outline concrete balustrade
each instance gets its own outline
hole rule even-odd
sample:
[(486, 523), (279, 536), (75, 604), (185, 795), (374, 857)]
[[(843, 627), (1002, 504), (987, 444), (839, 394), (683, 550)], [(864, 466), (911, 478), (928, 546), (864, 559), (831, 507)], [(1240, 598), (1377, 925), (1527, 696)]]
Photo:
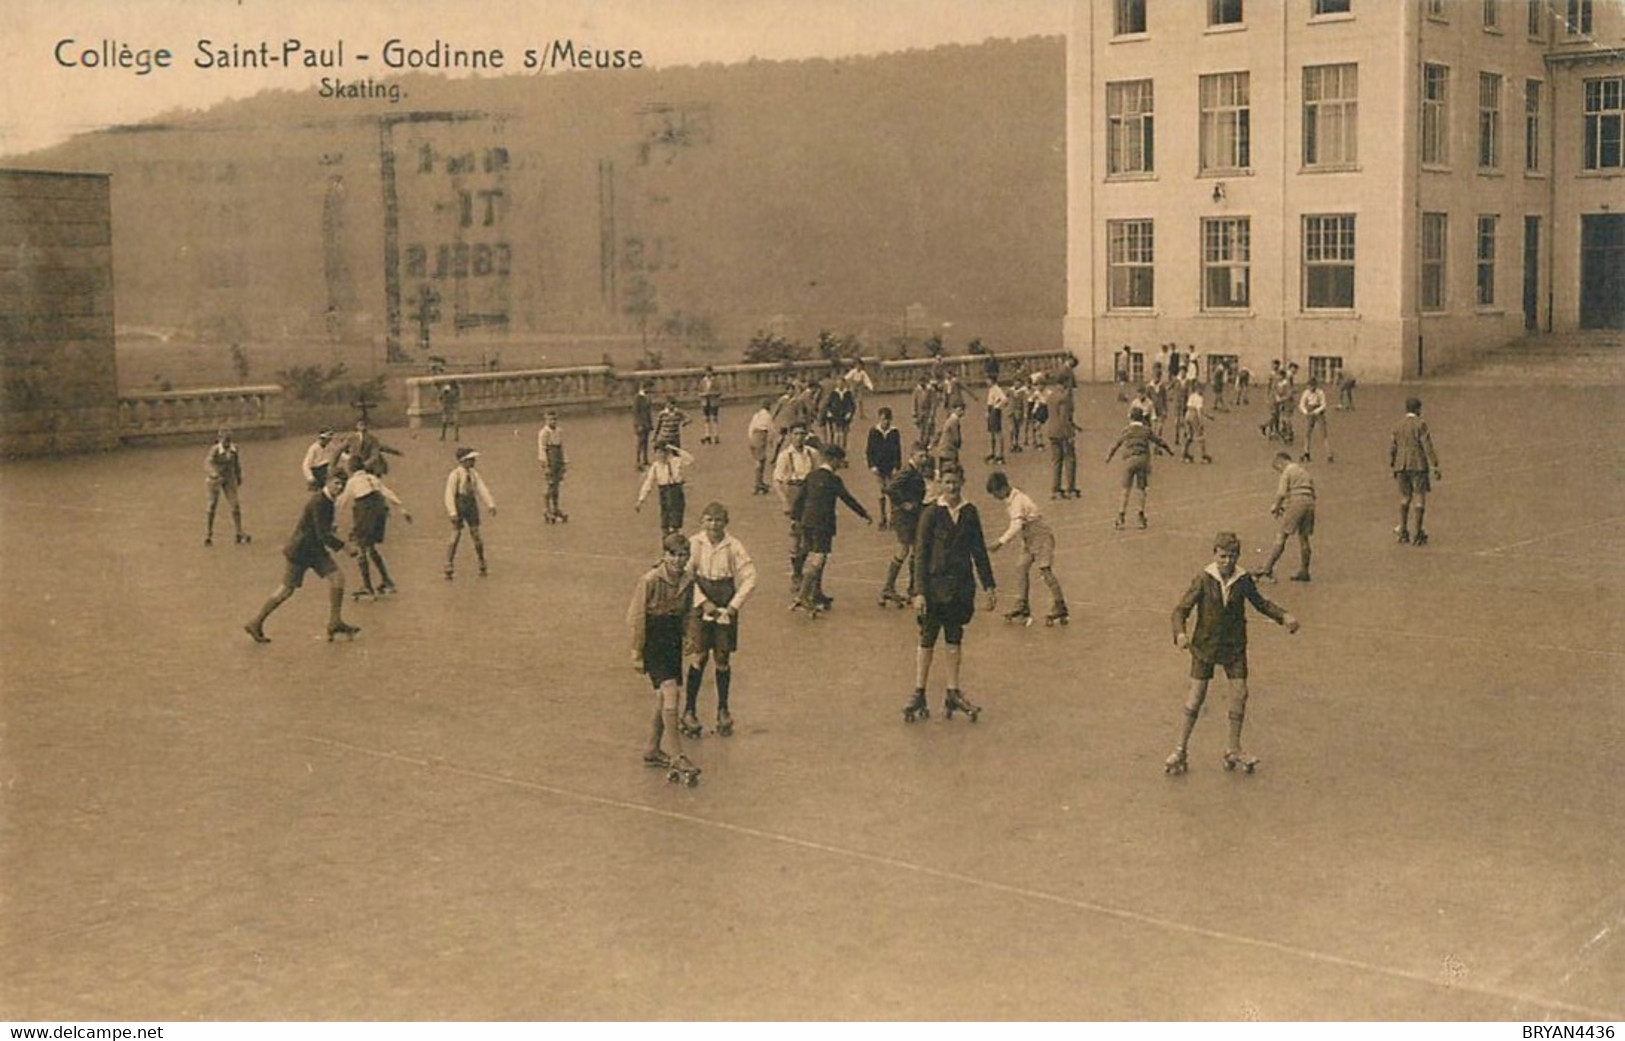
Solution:
[(219, 388), (198, 388), (174, 391), (121, 394), (118, 402), (119, 440), (124, 443), (137, 443), (173, 437), (193, 438), (200, 434), (212, 434), (225, 427), (240, 435), (281, 436), (284, 430), (282, 401), (284, 390), (279, 384), (258, 386)]

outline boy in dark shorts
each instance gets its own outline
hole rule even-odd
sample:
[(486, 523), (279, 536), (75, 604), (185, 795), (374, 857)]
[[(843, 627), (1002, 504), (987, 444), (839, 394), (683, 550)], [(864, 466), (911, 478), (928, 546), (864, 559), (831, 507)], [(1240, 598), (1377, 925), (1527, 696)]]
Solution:
[[(1406, 415), (1392, 431), (1389, 455), (1389, 464), (1397, 482), (1401, 499), (1400, 522), (1395, 531), (1399, 542), (1426, 545), (1429, 538), (1423, 526), (1426, 509), (1426, 500), (1433, 481), (1440, 480), (1439, 465), (1427, 423), (1420, 418), (1422, 403), (1419, 398), (1411, 397), (1406, 400)], [(1410, 523), (1413, 500), (1415, 521), (1413, 539)]]
[(808, 477), (804, 486), (797, 517), (806, 554), (803, 566), (803, 578), (794, 606), (815, 618), (834, 603), (824, 592), (822, 578), (837, 530), (837, 501), (841, 502), (869, 523), (871, 519), (865, 507), (850, 493), (836, 470), (844, 466), (846, 452), (838, 445), (825, 445), (820, 453), (821, 462)]
[[(385, 539), (391, 506), (398, 507), (407, 523), (411, 523), (411, 515), (397, 495), (383, 483), (382, 479), (361, 466), (350, 476), (336, 505), (337, 513), (342, 516), (345, 508), (349, 507), (352, 519), (351, 540), (354, 546), (363, 587), (354, 594), (356, 600), (394, 592), (396, 588), (378, 547)], [(370, 569), (376, 566), (381, 583), (375, 590)]]
[(484, 543), (481, 533), (481, 504), (495, 517), (496, 505), (485, 483), (475, 468), (479, 452), (468, 447), (459, 447), (456, 451), (457, 466), (448, 475), (444, 493), (444, 506), (453, 528), (453, 533), (448, 544), (444, 573), (447, 580), (453, 579), (455, 560), (463, 530), (467, 527), (476, 552), (481, 578), (488, 574)]
[(1124, 454), (1120, 508), (1114, 524), (1115, 529), (1124, 528), (1126, 509), (1132, 491), (1138, 488), (1139, 502), (1138, 522), (1141, 528), (1147, 528), (1146, 503), (1153, 450), (1172, 456), (1171, 448), (1150, 428), (1146, 414), (1137, 407), (1130, 411), (1130, 421), (1109, 451), (1105, 461), (1109, 464), (1121, 448)]
[[(916, 449), (905, 464), (886, 483), (883, 498), (890, 502), (892, 508), (891, 523), (897, 542), (879, 600), (879, 606), (905, 606), (915, 598), (914, 574), (911, 560), (915, 548), (919, 521), (928, 493), (928, 482), (934, 471), (930, 458), (923, 450)], [(905, 567), (909, 568), (906, 598), (898, 594), (895, 587), (897, 578)]]
[[(688, 537), (674, 533), (663, 537), (661, 562), (640, 577), (629, 606), (627, 621), (631, 632), (632, 668), (647, 675), (656, 693), (650, 736), (642, 759), (646, 765), (670, 770), (669, 777), (693, 785), (701, 772), (685, 757), (678, 717), (684, 636), (693, 598), (693, 578), (688, 569), (690, 546)], [(662, 745), (669, 734), (676, 755), (667, 755)]]
[(700, 736), (701, 729), (697, 713), (697, 701), (708, 658), (714, 660), (717, 697), (716, 733), (726, 737), (733, 733), (733, 721), (729, 709), (731, 685), (731, 655), (739, 646), (739, 611), (756, 586), (758, 573), (749, 553), (738, 538), (727, 533), (729, 514), (722, 502), (712, 502), (705, 507), (701, 519), (701, 531), (689, 537), (690, 551), (689, 570), (695, 581), (694, 606), (689, 616), (685, 638), (685, 652), (689, 662), (685, 687), (685, 708), (680, 724), (684, 736)]
[(345, 477), (336, 471), (329, 474), (325, 486), (307, 501), (298, 523), (284, 549), (287, 565), (282, 582), (253, 619), (243, 629), (258, 643), (270, 643), (263, 630), (266, 619), (300, 587), (306, 570), (313, 570), (329, 584), (330, 615), (326, 631), (329, 642), (337, 635), (353, 636), (360, 629), (343, 622), (342, 613), (344, 598), (344, 581), (342, 573), (329, 551), (342, 548), (345, 544), (334, 532), (335, 503), (345, 487)]
[(884, 531), (889, 525), (886, 490), (887, 484), (902, 464), (902, 450), (901, 433), (892, 423), (893, 412), (889, 407), (882, 406), (878, 411), (876, 424), (869, 431), (866, 446), (866, 463), (879, 482), (880, 493), (879, 524)]
[(557, 412), (544, 413), (544, 422), (538, 432), (538, 460), (542, 467), (545, 481), (544, 518), (545, 523), (568, 522), (568, 516), (561, 510), (560, 499), (561, 485), (567, 469), (563, 436), (558, 425)]
[[(1176, 748), (1165, 762), (1165, 771), (1172, 775), (1186, 772), (1188, 743), (1216, 668), (1221, 666), (1230, 682), (1229, 735), (1222, 763), (1227, 771), (1239, 767), (1251, 774), (1260, 760), (1242, 751), (1241, 738), (1248, 696), (1248, 674), (1245, 606), (1249, 601), (1254, 608), (1295, 634), (1300, 625), (1295, 617), (1261, 595), (1248, 571), (1237, 567), (1241, 543), (1235, 533), (1221, 530), (1214, 540), (1215, 561), (1197, 575), (1172, 613), (1172, 629), (1175, 646), (1191, 650), (1191, 683)], [(1189, 636), (1186, 632), (1185, 623), (1194, 608), (1197, 620)]]
[(704, 434), (701, 439), (702, 443), (720, 444), (720, 409), (721, 393), (714, 367), (707, 365), (699, 387)]
[(949, 720), (957, 710), (975, 722), (982, 708), (965, 699), (960, 689), (961, 650), (964, 628), (974, 616), (976, 586), (978, 579), (986, 594), (985, 610), (994, 610), (997, 598), (993, 573), (977, 509), (962, 498), (964, 475), (956, 469), (938, 475), (942, 496), (926, 509), (920, 521), (915, 558), (915, 606), (918, 613), (920, 630), (914, 695), (904, 709), (905, 722), (928, 717), (926, 686), (939, 633), (946, 644), (946, 685), (944, 711)]

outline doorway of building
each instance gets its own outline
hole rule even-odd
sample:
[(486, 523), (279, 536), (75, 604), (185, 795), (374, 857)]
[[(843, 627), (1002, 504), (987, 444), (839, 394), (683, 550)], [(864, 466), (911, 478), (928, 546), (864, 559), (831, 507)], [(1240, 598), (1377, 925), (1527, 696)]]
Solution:
[(1537, 216), (1526, 216), (1524, 224), (1523, 273), (1523, 306), (1525, 329), (1532, 332), (1538, 329), (1538, 309), (1539, 262), (1541, 217)]
[(1625, 329), (1625, 214), (1589, 214), (1582, 216), (1580, 327), (1584, 329)]

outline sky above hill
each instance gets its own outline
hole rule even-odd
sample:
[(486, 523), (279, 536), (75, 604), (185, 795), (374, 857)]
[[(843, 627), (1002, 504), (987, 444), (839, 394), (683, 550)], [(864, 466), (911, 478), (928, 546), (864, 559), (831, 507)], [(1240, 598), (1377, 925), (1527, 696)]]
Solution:
[(586, 49), (618, 60), (658, 68), (705, 63), (851, 56), (1066, 32), (1072, 0), (268, 0), (5, 0), (0, 16), (0, 159), (55, 145), (75, 134), (144, 120), (179, 110), (199, 110), (268, 90), (322, 89), (324, 76), (342, 105), (346, 88), (365, 92), (407, 71), (432, 71), (454, 51), (474, 62), (502, 51), (501, 69), (489, 65), (480, 75), (592, 75), (588, 69), (561, 70)]

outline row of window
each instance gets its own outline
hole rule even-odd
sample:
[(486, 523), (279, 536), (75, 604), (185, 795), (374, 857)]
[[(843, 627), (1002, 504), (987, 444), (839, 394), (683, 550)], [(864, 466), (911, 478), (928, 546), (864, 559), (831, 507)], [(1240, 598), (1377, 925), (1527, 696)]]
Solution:
[[(1358, 65), (1351, 63), (1302, 67), (1302, 166), (1306, 169), (1331, 170), (1352, 168), (1358, 161)], [(1251, 169), (1250, 73), (1226, 72), (1199, 76), (1199, 169), (1201, 173), (1238, 174)], [(1106, 172), (1108, 177), (1142, 176), (1155, 172), (1155, 95), (1153, 79), (1106, 83)], [(1584, 80), (1584, 170), (1625, 169), (1625, 76)], [(1420, 160), (1425, 166), (1444, 167), (1450, 164), (1450, 67), (1431, 63), (1424, 66), (1421, 87)], [(1485, 173), (1501, 170), (1505, 147), (1504, 76), (1484, 71), (1478, 75), (1476, 167)], [(1531, 174), (1543, 170), (1542, 135), (1543, 81), (1529, 78), (1523, 86), (1523, 169)]]
[[(1355, 306), (1356, 220), (1353, 214), (1304, 215), (1301, 225), (1301, 305), (1304, 310), (1350, 310)], [(1205, 311), (1245, 310), (1250, 307), (1250, 217), (1215, 217), (1201, 220), (1201, 309)], [(1155, 222), (1151, 219), (1107, 220), (1107, 306), (1109, 310), (1149, 309), (1155, 306)], [(1446, 305), (1449, 218), (1445, 213), (1424, 213), (1421, 228), (1421, 310), (1442, 312)], [(1489, 308), (1496, 304), (1495, 277), (1499, 216), (1482, 214), (1475, 219), (1476, 306)]]
[[(1557, 19), (1567, 35), (1591, 34), (1593, 0), (1523, 0), (1526, 32), (1531, 39), (1544, 39), (1548, 13)], [(1120, 36), (1145, 34), (1148, 30), (1148, 0), (1114, 0), (1114, 35)], [(1240, 26), (1245, 24), (1245, 0), (1206, 0), (1206, 18), (1209, 27)], [(1353, 14), (1353, 0), (1308, 0), (1307, 9), (1311, 18)], [(1502, 31), (1504, 9), (1510, 0), (1478, 0), (1483, 27), (1489, 31)], [(1426, 0), (1426, 14), (1433, 21), (1448, 21), (1452, 5), (1451, 0)]]
[[(1344, 367), (1343, 356), (1310, 355), (1308, 359), (1309, 377), (1316, 380), (1324, 387), (1336, 387), (1340, 382)], [(1129, 381), (1134, 384), (1145, 384), (1152, 371), (1146, 352), (1125, 348), (1128, 352), (1126, 374)], [(1233, 354), (1208, 353), (1205, 357), (1204, 371), (1211, 377), (1222, 365), (1228, 373), (1235, 374), (1241, 371), (1240, 355)]]

